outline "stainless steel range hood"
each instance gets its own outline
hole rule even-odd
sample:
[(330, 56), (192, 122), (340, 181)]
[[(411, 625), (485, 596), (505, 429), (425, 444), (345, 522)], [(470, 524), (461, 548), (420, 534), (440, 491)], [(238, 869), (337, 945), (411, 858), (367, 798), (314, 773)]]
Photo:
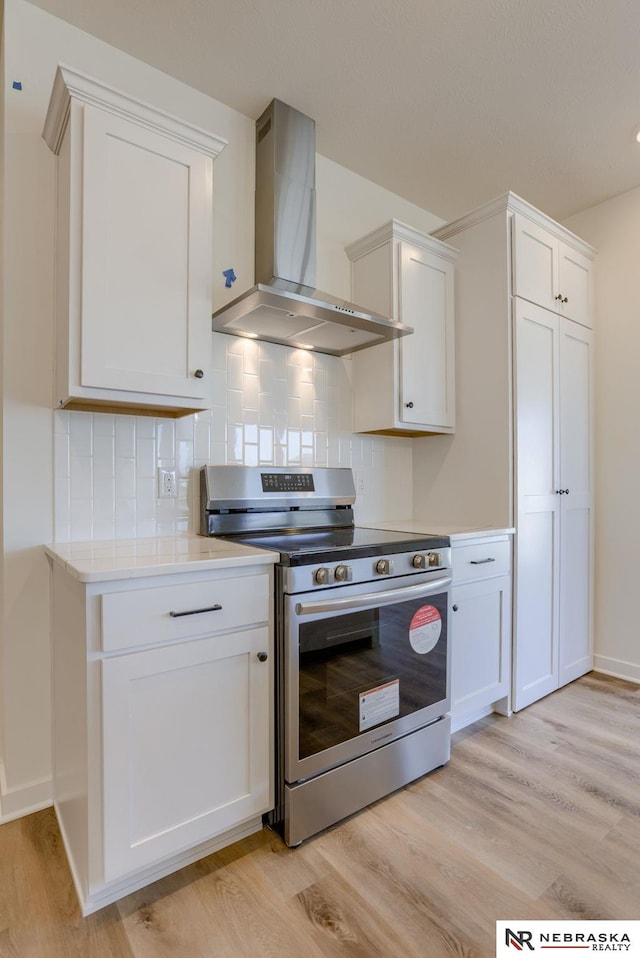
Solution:
[(339, 356), (412, 333), (412, 328), (315, 289), (316, 272), (315, 121), (278, 100), (274, 99), (256, 123), (255, 270), (256, 285), (213, 315), (213, 330)]

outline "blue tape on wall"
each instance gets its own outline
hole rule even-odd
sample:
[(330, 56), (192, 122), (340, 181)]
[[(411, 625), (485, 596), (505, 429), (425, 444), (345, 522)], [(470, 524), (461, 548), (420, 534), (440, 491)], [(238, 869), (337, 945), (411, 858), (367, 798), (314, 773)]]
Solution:
[(18, 90), (22, 90), (22, 85), (21, 81), (13, 81), (12, 86), (13, 89)]
[(225, 287), (230, 288), (237, 278), (233, 269), (234, 268), (230, 268), (222, 271), (222, 275), (225, 276)]

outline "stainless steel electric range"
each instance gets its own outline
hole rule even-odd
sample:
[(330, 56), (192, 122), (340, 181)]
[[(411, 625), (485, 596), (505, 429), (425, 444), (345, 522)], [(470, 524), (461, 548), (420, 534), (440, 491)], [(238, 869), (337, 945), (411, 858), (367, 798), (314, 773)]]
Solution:
[(449, 618), (451, 574), (449, 538), (356, 527), (354, 521), (355, 490), (351, 469), (208, 466), (201, 469), (201, 534), (232, 537), (245, 544), (281, 553), (276, 568), (276, 809), (268, 822), (279, 829), (291, 847), (448, 761), (450, 754)]

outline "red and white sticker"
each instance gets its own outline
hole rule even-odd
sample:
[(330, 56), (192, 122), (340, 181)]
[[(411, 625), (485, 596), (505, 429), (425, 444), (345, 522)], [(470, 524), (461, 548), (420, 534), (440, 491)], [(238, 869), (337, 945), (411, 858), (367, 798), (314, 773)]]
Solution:
[(410, 621), (409, 634), (410, 644), (416, 653), (425, 654), (431, 651), (438, 642), (442, 629), (442, 621), (440, 613), (437, 608), (431, 605), (424, 605), (417, 610)]
[(361, 732), (397, 716), (400, 710), (399, 697), (399, 679), (394, 679), (382, 685), (359, 694), (359, 728)]

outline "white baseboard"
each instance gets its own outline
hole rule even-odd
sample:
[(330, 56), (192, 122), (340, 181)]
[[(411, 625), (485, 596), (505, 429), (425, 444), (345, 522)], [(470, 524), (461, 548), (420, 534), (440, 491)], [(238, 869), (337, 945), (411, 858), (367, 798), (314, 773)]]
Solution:
[(595, 671), (632, 682), (640, 684), (640, 665), (633, 663), (598, 655), (595, 655), (593, 667)]
[(7, 785), (4, 765), (0, 759), (0, 825), (53, 805), (52, 794), (52, 783), (50, 778), (32, 782), (18, 787), (10, 788)]
[(462, 714), (456, 714), (455, 710), (452, 710), (451, 717), (451, 730), (452, 734), (494, 713), (493, 705), (490, 705), (473, 712), (469, 712)]

